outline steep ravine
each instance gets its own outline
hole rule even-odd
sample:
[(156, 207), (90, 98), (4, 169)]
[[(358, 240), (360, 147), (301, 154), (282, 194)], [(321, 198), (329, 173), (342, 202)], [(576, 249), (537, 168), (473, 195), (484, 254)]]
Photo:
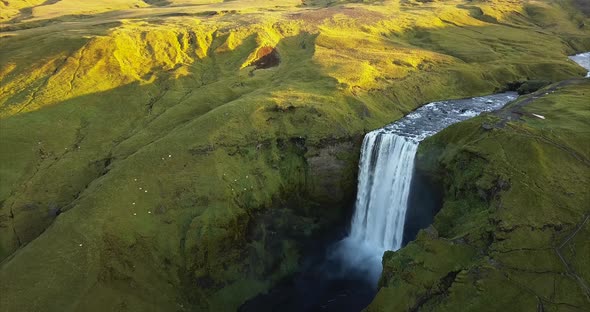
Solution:
[[(523, 97), (502, 110), (494, 111), (516, 98), (516, 93), (508, 93), (479, 98), (431, 103), (422, 107), (390, 125), (367, 134), (363, 144), (359, 176), (359, 187), (352, 225), (347, 238), (337, 242), (338, 238), (344, 237), (342, 230), (336, 231), (331, 244), (320, 244), (320, 249), (304, 255), (304, 264), (297, 275), (275, 287), (267, 294), (259, 296), (243, 305), (238, 311), (361, 311), (373, 297), (374, 279), (370, 277), (373, 271), (380, 275), (382, 250), (399, 250), (403, 233), (403, 243), (414, 240), (418, 231), (425, 228), (428, 234), (438, 236), (438, 231), (431, 225), (433, 217), (440, 212), (442, 202), (441, 192), (446, 195), (443, 200), (451, 201), (449, 187), (442, 182), (442, 178), (423, 166), (423, 159), (413, 174), (401, 173), (402, 169), (412, 171), (414, 152), (409, 146), (418, 146), (419, 142), (454, 123), (473, 117), (483, 111), (491, 111), (502, 119), (494, 126), (486, 125), (482, 126), (488, 131), (495, 127), (503, 127), (509, 120), (518, 120), (523, 108), (540, 97), (551, 94), (562, 87), (582, 83), (577, 78), (552, 85), (535, 94)], [(509, 186), (505, 180), (494, 185), (492, 189), (478, 189), (479, 195), (487, 201)], [(590, 53), (571, 57), (589, 70)], [(454, 280), (457, 272), (452, 272), (443, 279), (448, 288)], [(404, 214), (406, 220), (401, 226), (392, 221), (399, 219), (392, 211)], [(386, 227), (400, 228), (399, 233), (393, 235)], [(531, 113), (529, 116), (545, 120), (545, 116)], [(406, 189), (411, 184), (402, 182), (408, 179), (412, 180), (412, 188)], [(575, 157), (581, 157), (575, 151), (567, 150)], [(475, 165), (469, 158), (465, 166)], [(411, 194), (407, 205), (403, 197)], [(460, 200), (469, 200), (456, 194)], [(431, 300), (427, 296), (420, 301)], [(575, 234), (581, 230), (581, 226), (576, 229)], [(438, 296), (442, 293), (435, 293), (431, 296)], [(426, 302), (418, 302), (421, 307)], [(581, 285), (586, 285), (582, 278)], [(396, 242), (395, 237), (401, 240)]]

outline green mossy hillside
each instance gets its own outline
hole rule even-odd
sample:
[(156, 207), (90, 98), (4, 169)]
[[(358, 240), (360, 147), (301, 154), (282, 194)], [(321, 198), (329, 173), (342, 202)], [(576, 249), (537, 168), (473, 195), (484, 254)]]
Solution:
[[(0, 25), (0, 281), (0, 311), (140, 310), (145, 311), (211, 310), (232, 311), (247, 299), (268, 289), (274, 282), (296, 271), (305, 240), (312, 239), (341, 220), (354, 196), (359, 148), (363, 133), (393, 121), (428, 101), (486, 94), (502, 89), (510, 82), (528, 80), (558, 81), (584, 75), (584, 71), (565, 56), (590, 48), (588, 18), (562, 0), (551, 4), (535, 1), (453, 1), (421, 3), (411, 1), (343, 2), (326, 7), (322, 1), (306, 6), (287, 0), (271, 4), (267, 1), (232, 1), (204, 5), (105, 10), (100, 14), (34, 17), (25, 14)], [(555, 23), (540, 26), (538, 19), (549, 15)]]
[(420, 233), (415, 241), (399, 251), (386, 253), (383, 260), (384, 269), (378, 295), (366, 311), (541, 311), (584, 311), (590, 307), (590, 293), (587, 285), (590, 277), (587, 236), (590, 230), (590, 153), (588, 144), (590, 109), (590, 80), (568, 81), (520, 98), (497, 113), (489, 114), (452, 126), (422, 143), (417, 158), (418, 169), (428, 173), (445, 186), (444, 204), (432, 227)]

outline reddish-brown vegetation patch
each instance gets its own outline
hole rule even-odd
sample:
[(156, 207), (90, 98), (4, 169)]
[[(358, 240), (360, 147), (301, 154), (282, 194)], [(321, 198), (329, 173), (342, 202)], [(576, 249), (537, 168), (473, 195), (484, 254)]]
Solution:
[(278, 66), (280, 62), (280, 58), (278, 53), (275, 48), (266, 46), (261, 48), (257, 52), (257, 56), (255, 61), (250, 65), (254, 65), (258, 69), (263, 69)]

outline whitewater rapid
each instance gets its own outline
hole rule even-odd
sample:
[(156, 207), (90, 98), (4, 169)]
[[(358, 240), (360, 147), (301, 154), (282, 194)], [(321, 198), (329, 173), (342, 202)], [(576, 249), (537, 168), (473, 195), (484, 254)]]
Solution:
[(588, 79), (590, 76), (590, 52), (587, 52), (579, 54), (568, 57), (573, 61), (575, 62), (579, 65), (587, 70), (588, 70), (588, 72), (586, 76)]

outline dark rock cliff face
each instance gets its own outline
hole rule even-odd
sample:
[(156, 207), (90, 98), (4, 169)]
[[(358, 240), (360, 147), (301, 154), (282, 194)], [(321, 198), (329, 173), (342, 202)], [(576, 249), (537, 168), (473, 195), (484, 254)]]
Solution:
[(406, 218), (404, 226), (403, 242), (402, 246), (415, 239), (419, 230), (428, 228), (433, 223), (434, 217), (439, 211), (442, 206), (443, 190), (439, 182), (420, 168), (416, 168), (413, 174), (412, 183), (408, 200), (408, 209), (406, 213)]
[[(304, 174), (301, 185), (286, 191), (269, 206), (249, 218), (248, 238), (250, 242), (260, 242), (265, 254), (257, 254), (260, 250), (249, 250), (252, 257), (251, 267), (263, 266), (263, 271), (257, 273), (261, 280), (268, 278), (279, 279), (295, 270), (305, 247), (313, 240), (321, 240), (326, 233), (335, 227), (339, 227), (349, 219), (350, 210), (356, 194), (356, 180), (358, 164), (358, 156), (362, 136), (333, 140), (326, 140), (317, 145), (308, 145), (302, 138), (295, 138), (286, 143), (280, 143), (286, 152), (298, 154), (304, 164), (300, 169)], [(286, 263), (290, 266), (288, 271), (280, 267)]]
[[(198, 309), (211, 308), (203, 304), (209, 296), (214, 296), (219, 292), (231, 287), (231, 283), (242, 283), (241, 278), (248, 277), (247, 287), (259, 287), (261, 291), (297, 271), (303, 255), (310, 246), (316, 241), (322, 240), (327, 233), (336, 227), (340, 227), (348, 218), (356, 192), (356, 181), (359, 153), (362, 135), (337, 139), (325, 139), (316, 144), (311, 144), (301, 137), (282, 139), (257, 145), (256, 150), (259, 155), (264, 155), (264, 150), (276, 148), (277, 162), (272, 161), (267, 164), (279, 173), (286, 181), (275, 198), (270, 202), (254, 208), (253, 202), (247, 197), (240, 203), (248, 207), (249, 213), (238, 217), (237, 222), (243, 226), (232, 225), (228, 230), (229, 235), (220, 238), (225, 242), (213, 241), (211, 247), (195, 245), (189, 251), (195, 261), (188, 265), (181, 275), (188, 304)], [(223, 259), (222, 254), (229, 250), (238, 251), (239, 260), (231, 258), (215, 265), (207, 264), (208, 260), (197, 260), (203, 258)], [(233, 277), (227, 276), (220, 278), (219, 272), (234, 270), (240, 272)], [(226, 246), (219, 250), (218, 243)]]
[[(418, 153), (417, 166), (432, 176), (444, 189), (443, 206), (431, 227), (419, 233), (417, 239), (397, 252), (387, 252), (383, 259), (384, 268), (378, 295), (366, 311), (455, 311), (467, 309), (481, 311), (582, 311), (590, 308), (588, 242), (586, 238), (590, 230), (590, 153), (588, 149), (587, 96), (590, 91), (590, 81), (576, 80), (552, 87), (554, 94), (543, 90), (518, 100), (497, 113), (489, 114), (452, 126), (424, 142)], [(520, 118), (504, 120), (518, 109)], [(543, 115), (546, 119), (535, 117), (532, 113)]]
[(310, 197), (320, 203), (325, 203), (340, 206), (345, 206), (355, 199), (356, 191), (357, 176), (359, 155), (363, 136), (358, 134), (358, 136), (339, 140), (332, 140), (328, 139), (324, 140), (317, 146), (311, 148), (305, 155), (310, 175)]

